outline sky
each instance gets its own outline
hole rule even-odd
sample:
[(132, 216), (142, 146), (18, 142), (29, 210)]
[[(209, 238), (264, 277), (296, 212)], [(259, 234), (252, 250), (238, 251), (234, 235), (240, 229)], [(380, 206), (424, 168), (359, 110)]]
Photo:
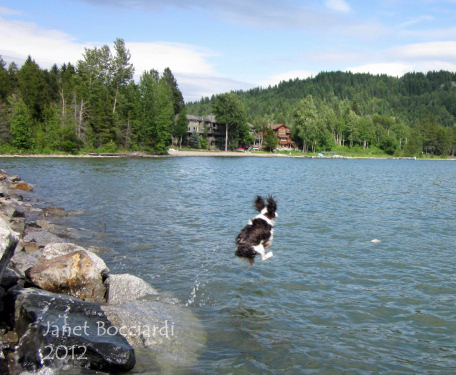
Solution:
[(323, 71), (344, 71), (386, 74), (399, 77), (408, 72), (424, 72), (438, 70), (456, 71), (456, 0), (181, 0), (0, 0), (0, 56), (8, 63), (15, 61), (20, 67), (29, 55), (44, 69), (70, 62), (75, 64), (82, 59), (85, 49), (107, 45), (111, 47), (116, 38), (122, 38), (130, 52), (137, 81), (144, 71), (155, 69), (161, 72), (168, 66), (173, 73), (187, 102), (220, 93), (274, 85), (284, 80), (312, 77)]

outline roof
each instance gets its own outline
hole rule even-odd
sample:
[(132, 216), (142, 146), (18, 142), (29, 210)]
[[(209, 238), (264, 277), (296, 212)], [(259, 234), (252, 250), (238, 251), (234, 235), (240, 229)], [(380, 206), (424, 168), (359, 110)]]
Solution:
[(283, 124), (268, 124), (267, 127), (273, 129), (271, 130), (276, 130), (280, 128), (281, 127), (285, 127), (287, 129), (291, 130), (290, 128)]
[(186, 116), (187, 120), (195, 121), (199, 121), (200, 122), (204, 121), (212, 123), (216, 123), (216, 120), (214, 115), (201, 116), (189, 115), (187, 114)]

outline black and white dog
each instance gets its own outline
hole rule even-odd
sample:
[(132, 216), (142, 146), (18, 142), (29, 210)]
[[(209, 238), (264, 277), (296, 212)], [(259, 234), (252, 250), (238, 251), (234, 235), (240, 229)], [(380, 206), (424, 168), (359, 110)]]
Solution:
[(261, 255), (262, 260), (266, 260), (273, 256), (272, 252), (265, 253), (265, 250), (270, 247), (273, 237), (273, 231), (275, 220), (278, 216), (277, 211), (277, 204), (273, 197), (269, 196), (265, 199), (258, 195), (253, 205), (260, 213), (244, 227), (237, 237), (236, 240), (237, 249), (235, 253), (236, 256), (247, 259), (253, 266), (256, 255)]

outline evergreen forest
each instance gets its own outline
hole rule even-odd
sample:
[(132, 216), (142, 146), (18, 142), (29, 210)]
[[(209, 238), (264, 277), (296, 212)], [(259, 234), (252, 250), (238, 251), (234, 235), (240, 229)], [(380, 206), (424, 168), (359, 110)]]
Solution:
[(31, 152), (48, 153), (58, 151), (66, 153), (74, 153), (82, 151), (115, 152), (121, 150), (144, 150), (160, 154), (166, 153), (172, 138), (185, 136), (187, 129), (183, 96), (170, 69), (166, 68), (162, 74), (153, 69), (142, 73), (137, 84), (133, 79), (134, 67), (130, 62), (130, 53), (126, 48), (123, 39), (116, 39), (112, 52), (108, 45), (87, 49), (76, 65), (66, 64), (59, 67), (55, 65), (49, 70), (43, 69), (29, 56), (20, 68), (13, 62), (8, 67), (0, 56), (0, 151), (4, 153), (11, 152)]
[(180, 145), (193, 140), (187, 134), (187, 114), (203, 116), (213, 114), (230, 124), (230, 146), (245, 145), (253, 140), (248, 135), (247, 121), (258, 131), (264, 131), (270, 123), (283, 123), (292, 129), (292, 137), (296, 147), (305, 152), (315, 152), (349, 150), (366, 154), (386, 154), (398, 156), (456, 156), (456, 73), (445, 71), (422, 73), (408, 73), (401, 77), (344, 72), (323, 72), (311, 78), (284, 81), (277, 85), (203, 98), (196, 102), (185, 103), (173, 73), (168, 67), (161, 73), (153, 69), (143, 72), (136, 82), (133, 78), (135, 69), (130, 60), (131, 56), (122, 39), (115, 39), (112, 50), (107, 45), (87, 49), (74, 66), (70, 63), (44, 70), (29, 56), (20, 68), (14, 62), (7, 65), (0, 55), (0, 153), (50, 153), (58, 151), (65, 153), (92, 152), (146, 151), (165, 155), (172, 141)]
[[(248, 122), (252, 124), (259, 130), (263, 130), (268, 123), (283, 123), (292, 129), (293, 140), (300, 149), (306, 152), (313, 152), (346, 149), (384, 153), (391, 155), (408, 156), (436, 155), (446, 157), (455, 155), (456, 147), (456, 73), (445, 71), (422, 73), (409, 73), (399, 78), (385, 75), (359, 74), (339, 72), (323, 72), (311, 78), (284, 81), (275, 86), (235, 92), (246, 110)], [(201, 116), (212, 113), (217, 96), (186, 104), (188, 113)]]

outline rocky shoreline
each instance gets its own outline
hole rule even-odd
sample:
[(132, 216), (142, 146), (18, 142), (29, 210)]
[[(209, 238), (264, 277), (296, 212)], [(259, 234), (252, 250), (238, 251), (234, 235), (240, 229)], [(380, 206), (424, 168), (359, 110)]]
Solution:
[(178, 369), (192, 366), (203, 349), (205, 340), (204, 331), (198, 320), (188, 311), (160, 296), (157, 290), (140, 278), (129, 274), (111, 274), (105, 263), (95, 252), (68, 241), (69, 228), (62, 228), (50, 220), (66, 214), (64, 208), (38, 207), (27, 195), (34, 187), (0, 169), (0, 374), (12, 374), (49, 369), (57, 373), (62, 369), (71, 369), (86, 373), (91, 370), (98, 372), (115, 373), (131, 371), (137, 364), (142, 370), (153, 367), (158, 374), (164, 368)]

